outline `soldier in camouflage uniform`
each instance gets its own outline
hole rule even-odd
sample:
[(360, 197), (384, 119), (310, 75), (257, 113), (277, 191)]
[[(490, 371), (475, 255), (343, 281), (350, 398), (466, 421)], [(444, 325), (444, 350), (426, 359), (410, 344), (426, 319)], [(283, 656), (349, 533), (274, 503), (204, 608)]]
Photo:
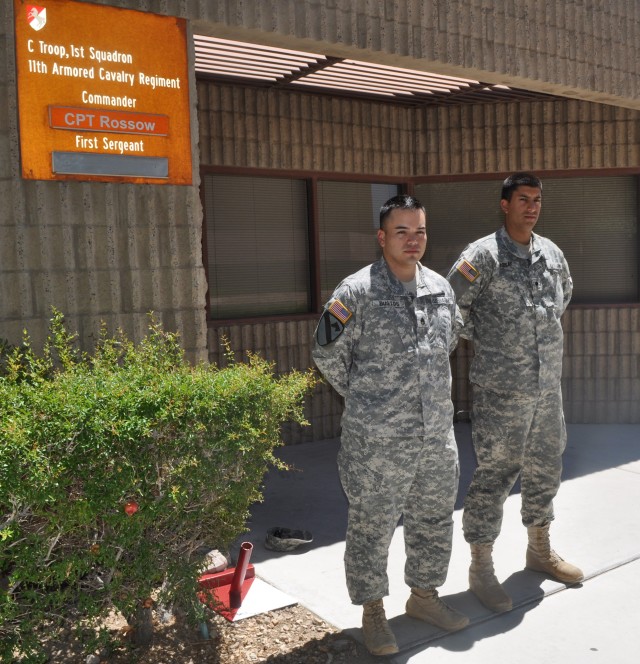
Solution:
[(517, 172), (504, 181), (500, 206), (505, 214), (505, 225), (496, 232), (469, 245), (449, 273), (448, 279), (454, 289), (464, 322), (461, 336), (473, 341), (474, 353), (470, 373), (473, 390), (473, 441), (478, 464), (464, 504), (463, 525), (466, 540), (471, 544), (472, 561), (469, 576), (471, 589), (485, 606), (496, 612), (508, 611), (512, 605), (511, 599), (496, 579), (492, 561), (492, 548), (501, 528), (503, 505), (517, 478), (521, 477), (522, 519), (528, 531), (527, 567), (546, 573), (563, 582), (576, 583), (583, 579), (582, 571), (563, 560), (550, 548), (549, 525), (554, 516), (552, 502), (559, 488), (566, 434), (562, 405), (561, 382), (563, 343), (561, 317), (571, 298), (572, 282), (567, 263), (560, 249), (551, 241), (532, 232), (541, 210), (542, 184), (536, 176)]
[(380, 260), (341, 281), (330, 299), (315, 332), (314, 360), (325, 377), (345, 400), (338, 465), (341, 481), (349, 502), (345, 563), (348, 591), (354, 604), (363, 605), (363, 631), (365, 644), (374, 655), (397, 653), (397, 644), (385, 618), (382, 598), (388, 594), (387, 563), (389, 545), (401, 513), (403, 517), (406, 554), (405, 581), (412, 589), (406, 608), (409, 615), (448, 630), (462, 629), (469, 620), (446, 605), (435, 591), (445, 580), (451, 551), (452, 520), (459, 475), (457, 449), (453, 433), (449, 352), (454, 348), (461, 319), (451, 287), (444, 278), (418, 263), (426, 247), (425, 211), (421, 204), (411, 196), (396, 196), (381, 207), (378, 239), (383, 255)]

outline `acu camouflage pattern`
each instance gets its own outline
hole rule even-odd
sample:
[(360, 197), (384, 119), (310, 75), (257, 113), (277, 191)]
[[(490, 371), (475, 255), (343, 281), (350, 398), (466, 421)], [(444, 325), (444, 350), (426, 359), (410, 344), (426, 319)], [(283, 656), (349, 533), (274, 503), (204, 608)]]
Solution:
[(440, 432), (436, 437), (362, 438), (343, 433), (338, 460), (340, 478), (349, 502), (345, 555), (344, 559), (348, 592), (353, 603), (358, 604), (385, 597), (389, 591), (387, 572), (388, 549), (399, 519), (403, 515), (404, 537), (406, 558), (404, 578), (409, 587), (434, 588), (444, 584), (450, 559), (453, 528), (452, 515), (456, 500), (459, 474), (457, 446), (451, 426), (444, 438)]
[[(507, 393), (520, 392), (528, 394), (535, 390), (554, 388), (560, 380), (562, 371), (563, 335), (560, 319), (571, 298), (572, 282), (567, 263), (561, 250), (551, 241), (533, 233), (531, 260), (519, 256), (515, 245), (504, 228), (471, 244), (465, 249), (447, 277), (454, 290), (465, 323), (460, 335), (473, 342), (475, 355), (470, 370), (470, 382), (496, 391)], [(471, 283), (456, 268), (464, 258), (479, 272), (479, 276)]]
[(458, 486), (458, 461), (452, 423), (451, 380), (449, 353), (455, 346), (461, 319), (451, 287), (442, 277), (419, 264), (416, 296), (409, 295), (382, 259), (340, 282), (327, 306), (338, 298), (353, 314), (341, 335), (334, 342), (321, 346), (316, 340), (313, 356), (318, 368), (345, 400), (338, 465), (342, 484), (350, 502), (345, 555), (345, 567), (350, 597), (356, 605), (388, 595), (387, 563), (389, 543), (402, 513), (407, 559), (404, 578), (411, 587), (436, 587), (444, 582), (451, 552), (452, 516)]
[(528, 527), (545, 525), (554, 519), (553, 500), (561, 484), (562, 457), (566, 444), (566, 433), (560, 385), (531, 397), (518, 393), (510, 395), (498, 394), (475, 385), (473, 395), (473, 442), (478, 464), (464, 502), (463, 525), (465, 539), (473, 544), (493, 543), (500, 533), (503, 514), (503, 505), (518, 477), (521, 481), (521, 514), (523, 524)]
[(363, 437), (394, 437), (432, 435), (437, 431), (445, 437), (451, 425), (453, 413), (449, 354), (455, 347), (461, 319), (452, 289), (445, 279), (431, 270), (419, 265), (416, 297), (407, 293), (402, 284), (388, 269), (383, 257), (375, 263), (348, 277), (339, 284), (325, 308), (338, 298), (353, 314), (341, 335), (331, 343), (320, 347), (316, 339), (312, 353), (314, 361), (326, 379), (346, 401), (341, 423), (344, 432)]
[[(544, 525), (553, 518), (553, 500), (559, 488), (562, 465), (561, 456), (566, 444), (566, 432), (562, 407), (561, 382), (563, 346), (561, 317), (571, 297), (572, 283), (567, 263), (560, 249), (550, 241), (533, 233), (531, 260), (519, 256), (515, 245), (504, 228), (469, 245), (447, 276), (455, 291), (465, 325), (460, 335), (473, 342), (474, 352), (470, 374), (473, 385), (473, 439), (478, 465), (464, 503), (463, 526), (467, 541), (473, 543), (492, 543), (500, 532), (504, 502), (517, 478), (521, 476), (522, 518), (525, 525)], [(464, 258), (480, 273), (472, 283), (456, 268)]]

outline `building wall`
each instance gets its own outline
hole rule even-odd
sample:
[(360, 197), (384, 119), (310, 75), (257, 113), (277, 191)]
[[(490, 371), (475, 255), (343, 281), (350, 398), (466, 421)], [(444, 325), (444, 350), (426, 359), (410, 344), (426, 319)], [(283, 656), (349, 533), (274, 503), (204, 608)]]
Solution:
[[(616, 169), (640, 169), (640, 111), (580, 101), (566, 100), (489, 104), (476, 106), (411, 108), (389, 104), (317, 96), (295, 92), (243, 88), (200, 81), (198, 85), (202, 164), (206, 165), (336, 173), (362, 173), (412, 177), (498, 174), (521, 168), (561, 172)], [(569, 422), (639, 422), (637, 405), (640, 394), (638, 306), (571, 307), (564, 319), (566, 344), (563, 385)], [(220, 340), (224, 334), (239, 357), (253, 349), (276, 363), (277, 370), (302, 369), (312, 366), (309, 345), (317, 321), (313, 320), (222, 326), (210, 323), (209, 338), (210, 360), (223, 361)], [(286, 430), (289, 443), (337, 436), (341, 411), (341, 399), (326, 385), (318, 387), (306, 408), (311, 428)], [(472, 400), (467, 371), (473, 354), (470, 345), (462, 341), (452, 359), (454, 403), (459, 418), (468, 417)], [(366, 128), (361, 125), (364, 117), (373, 118)]]
[(234, 86), (200, 81), (197, 86), (198, 94), (201, 164), (206, 165), (352, 173), (377, 173), (389, 176), (402, 176), (414, 171), (415, 114), (413, 109), (383, 103), (276, 90)]
[(544, 101), (439, 107), (428, 107), (416, 114), (416, 175), (443, 175), (506, 172), (521, 169), (550, 170), (626, 168), (640, 167), (640, 111), (577, 100), (550, 100)]
[[(41, 182), (20, 179), (12, 2), (1, 2), (0, 13), (0, 336), (18, 342), (23, 327), (28, 327), (37, 345), (43, 339), (52, 304), (63, 310), (88, 345), (102, 318), (136, 338), (146, 326), (146, 312), (154, 309), (168, 326), (180, 332), (190, 357), (216, 356), (216, 329), (207, 331), (204, 308), (206, 286), (200, 251), (201, 219), (197, 177), (193, 187)], [(449, 74), (640, 110), (640, 73), (636, 66), (640, 40), (640, 4), (635, 0), (612, 0), (606, 3), (560, 0), (511, 2), (482, 0), (278, 0), (242, 3), (235, 0), (92, 0), (101, 4), (186, 17), (194, 32)], [(406, 176), (484, 174), (520, 166), (537, 170), (638, 167), (637, 112), (577, 101), (417, 110), (364, 102), (324, 101), (313, 106), (309, 97), (200, 88), (198, 93), (204, 109), (202, 163)], [(599, 349), (603, 335), (619, 340), (611, 364), (623, 362), (623, 348), (638, 341), (601, 309), (591, 311), (597, 328), (579, 335), (595, 333)], [(327, 393), (309, 406), (315, 416), (312, 437), (334, 434), (334, 397)], [(591, 410), (581, 406), (580, 388), (570, 385), (568, 413), (573, 419), (612, 411), (607, 405)], [(612, 404), (613, 389), (575, 380), (599, 403)], [(575, 362), (612, 386), (618, 377), (604, 377), (595, 360)], [(620, 376), (627, 381), (625, 394), (637, 394), (638, 376)], [(194, 165), (198, 164), (197, 119), (193, 102)], [(299, 345), (291, 343), (292, 362), (305, 364)], [(256, 110), (232, 119), (228, 108)], [(277, 336), (276, 324), (265, 327), (264, 335)], [(571, 339), (568, 362), (579, 356)]]
[(470, 78), (544, 92), (640, 109), (640, 71), (635, 67), (640, 47), (640, 4), (635, 0), (610, 0), (604, 3), (585, 0), (518, 0), (348, 0), (277, 0), (240, 2), (231, 0), (89, 0), (98, 3), (184, 17), (192, 20), (194, 32), (326, 54), (338, 57), (349, 57)]
[(631, 168), (640, 167), (640, 111), (576, 100), (558, 100), (412, 108), (394, 104), (278, 90), (244, 87), (199, 81), (198, 86), (201, 164), (207, 165), (371, 174), (403, 177), (442, 176), (508, 172), (515, 169), (556, 170)]
[(614, 0), (604, 3), (585, 0), (522, 0), (516, 3), (504, 0), (307, 0), (238, 3), (233, 0), (181, 3), (176, 0), (171, 5), (185, 5), (185, 11), (196, 20), (195, 30), (250, 41), (259, 39), (268, 43), (338, 56), (353, 57), (472, 78), (492, 83), (502, 83), (533, 90), (619, 104), (640, 108), (640, 73), (635, 66), (640, 42), (640, 7), (635, 0)]
[(148, 312), (153, 311), (168, 330), (180, 332), (188, 357), (196, 359), (206, 358), (205, 279), (201, 250), (202, 216), (198, 187), (197, 126), (194, 95), (192, 110), (194, 186), (185, 186), (33, 181), (21, 179), (13, 35), (13, 2), (0, 3), (0, 336), (15, 344), (20, 342), (23, 329), (27, 328), (35, 347), (42, 346), (53, 306), (65, 313), (70, 330), (79, 332), (83, 346), (90, 348), (97, 337), (101, 321), (105, 321), (111, 331), (121, 327), (131, 339), (138, 339), (147, 331)]
[(565, 414), (567, 421), (578, 423), (640, 423), (640, 315), (640, 305), (630, 306), (590, 307), (570, 307), (564, 315), (565, 349), (563, 372), (563, 391), (565, 399)]

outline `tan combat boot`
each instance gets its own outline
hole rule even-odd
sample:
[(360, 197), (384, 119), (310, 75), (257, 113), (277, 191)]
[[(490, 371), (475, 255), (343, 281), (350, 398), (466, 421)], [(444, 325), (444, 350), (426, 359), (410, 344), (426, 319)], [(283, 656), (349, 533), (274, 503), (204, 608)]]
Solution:
[(406, 613), (411, 617), (418, 619), (436, 626), (447, 631), (456, 631), (462, 629), (468, 625), (469, 621), (468, 617), (456, 611), (443, 602), (439, 597), (436, 589), (426, 589), (412, 588), (410, 596), (406, 604)]
[(527, 528), (528, 534), (528, 545), (526, 553), (526, 567), (531, 570), (545, 573), (564, 583), (580, 583), (584, 578), (584, 574), (579, 568), (563, 560), (550, 546), (549, 529), (549, 524), (542, 526), (532, 526)]
[(398, 647), (393, 633), (386, 618), (382, 599), (366, 602), (363, 606), (363, 612), (362, 627), (364, 643), (369, 652), (374, 655), (386, 655), (393, 654), (398, 652)]
[(469, 570), (469, 583), (470, 589), (484, 606), (496, 613), (506, 612), (512, 609), (512, 600), (503, 588), (496, 578), (492, 558), (493, 544), (471, 544), (471, 564)]

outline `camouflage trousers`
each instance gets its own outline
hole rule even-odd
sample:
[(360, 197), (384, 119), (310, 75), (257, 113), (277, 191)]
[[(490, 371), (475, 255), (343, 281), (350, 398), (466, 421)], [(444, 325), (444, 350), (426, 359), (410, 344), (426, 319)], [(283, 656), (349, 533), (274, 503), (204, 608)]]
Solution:
[(465, 539), (471, 543), (493, 543), (500, 533), (503, 515), (503, 505), (518, 477), (521, 481), (522, 521), (525, 526), (547, 525), (553, 518), (553, 500), (560, 486), (562, 467), (562, 454), (566, 445), (566, 433), (560, 385), (555, 389), (532, 396), (498, 394), (474, 384), (473, 397), (473, 442), (478, 464), (464, 502), (463, 525)]
[(389, 546), (399, 519), (403, 515), (405, 550), (406, 554), (405, 581), (411, 587), (427, 588), (440, 586), (445, 582), (451, 551), (453, 525), (452, 516), (458, 488), (459, 469), (456, 443), (452, 429), (439, 439), (423, 438), (388, 438), (364, 439), (343, 433), (338, 461), (341, 482), (349, 502), (345, 557), (345, 567), (347, 586), (352, 603), (359, 605), (388, 595), (387, 563)]

